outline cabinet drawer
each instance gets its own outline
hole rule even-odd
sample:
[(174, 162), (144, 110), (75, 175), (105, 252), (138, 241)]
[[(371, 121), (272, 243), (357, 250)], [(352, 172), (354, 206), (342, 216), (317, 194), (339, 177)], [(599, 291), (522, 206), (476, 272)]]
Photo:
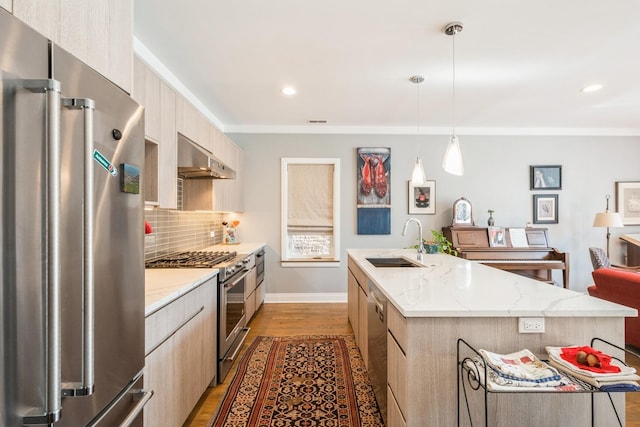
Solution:
[(406, 414), (407, 402), (407, 360), (405, 355), (397, 344), (393, 336), (389, 332), (387, 335), (387, 381), (390, 392), (388, 395), (388, 401), (391, 402), (392, 395), (398, 406), (401, 413)]
[(394, 337), (398, 344), (401, 348), (403, 352), (407, 352), (407, 321), (397, 310), (393, 305), (389, 304), (388, 309), (387, 325), (389, 330)]
[(205, 285), (209, 280), (176, 300), (145, 318), (145, 355), (147, 355), (156, 347), (168, 338), (193, 317), (203, 310), (204, 306), (212, 304), (212, 301), (205, 301), (206, 295)]
[(388, 396), (386, 427), (406, 427), (407, 424), (391, 391), (388, 387), (387, 390)]
[(349, 271), (353, 274), (359, 285), (362, 289), (366, 295), (368, 293), (367, 284), (367, 277), (363, 270), (352, 260), (350, 258), (348, 262), (348, 267)]

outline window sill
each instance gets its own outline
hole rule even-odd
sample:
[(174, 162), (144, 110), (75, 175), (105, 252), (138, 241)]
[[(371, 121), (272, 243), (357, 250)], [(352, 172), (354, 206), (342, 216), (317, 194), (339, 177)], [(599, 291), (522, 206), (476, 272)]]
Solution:
[(281, 261), (281, 267), (286, 268), (304, 268), (313, 267), (332, 268), (336, 268), (340, 267), (340, 260), (336, 260), (324, 259), (318, 260), (307, 259), (303, 260), (299, 260), (293, 261), (294, 260)]

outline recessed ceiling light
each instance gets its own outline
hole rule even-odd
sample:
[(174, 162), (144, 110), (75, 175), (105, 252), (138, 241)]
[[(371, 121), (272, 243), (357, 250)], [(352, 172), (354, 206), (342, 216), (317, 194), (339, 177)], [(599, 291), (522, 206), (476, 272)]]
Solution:
[(593, 84), (582, 88), (581, 91), (582, 92), (592, 92), (600, 90), (603, 86), (600, 84)]
[(296, 94), (296, 90), (292, 87), (288, 86), (282, 89), (282, 92), (284, 95), (291, 96)]

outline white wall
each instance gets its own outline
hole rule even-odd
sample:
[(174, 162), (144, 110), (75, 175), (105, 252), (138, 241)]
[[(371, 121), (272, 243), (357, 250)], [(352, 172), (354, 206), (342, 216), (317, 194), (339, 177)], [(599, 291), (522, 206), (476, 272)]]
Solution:
[[(366, 247), (406, 247), (417, 243), (417, 230), (413, 226), (405, 237), (401, 236), (402, 225), (409, 218), (407, 184), (417, 153), (416, 136), (376, 135), (282, 135), (234, 134), (230, 136), (244, 149), (245, 207), (241, 230), (243, 239), (267, 243), (267, 293), (346, 293), (346, 249)], [(592, 282), (588, 246), (606, 246), (606, 230), (591, 227), (595, 213), (605, 211), (605, 194), (609, 194), (615, 211), (615, 181), (640, 181), (640, 137), (542, 136), (460, 136), (465, 165), (465, 176), (457, 177), (445, 173), (440, 166), (448, 138), (443, 136), (421, 136), (419, 153), (422, 157), (428, 180), (436, 180), (436, 215), (412, 215), (420, 220), (426, 232), (450, 224), (453, 201), (463, 196), (471, 201), (476, 225), (486, 226), (488, 208), (495, 210), (496, 225), (508, 227), (522, 227), (533, 221), (532, 194), (559, 194), (559, 224), (547, 225), (553, 246), (570, 254), (570, 289), (583, 292)], [(280, 249), (280, 157), (341, 157), (341, 232), (342, 264), (340, 268), (281, 268), (279, 263)], [(391, 147), (391, 234), (383, 236), (361, 236), (356, 234), (356, 147)], [(562, 165), (562, 189), (557, 191), (530, 191), (529, 165)], [(622, 263), (626, 248), (618, 238), (620, 234), (640, 232), (640, 226), (628, 226), (620, 229), (611, 229), (611, 251), (614, 262)]]

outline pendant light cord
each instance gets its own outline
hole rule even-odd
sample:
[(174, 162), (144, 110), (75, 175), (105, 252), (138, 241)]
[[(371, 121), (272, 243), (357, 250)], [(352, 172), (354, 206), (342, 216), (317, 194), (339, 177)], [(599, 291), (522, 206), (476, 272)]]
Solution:
[(453, 43), (452, 56), (453, 56), (452, 61), (453, 78), (452, 79), (452, 133), (455, 137), (455, 124), (456, 118), (455, 114), (456, 100), (456, 75), (455, 52), (455, 39), (457, 31), (454, 27), (452, 38)]
[(416, 151), (419, 158), (420, 151), (419, 148), (419, 128), (420, 106), (420, 93), (419, 86), (420, 88), (419, 82), (417, 85), (416, 83), (417, 99), (417, 106), (416, 111), (417, 109), (416, 120)]

